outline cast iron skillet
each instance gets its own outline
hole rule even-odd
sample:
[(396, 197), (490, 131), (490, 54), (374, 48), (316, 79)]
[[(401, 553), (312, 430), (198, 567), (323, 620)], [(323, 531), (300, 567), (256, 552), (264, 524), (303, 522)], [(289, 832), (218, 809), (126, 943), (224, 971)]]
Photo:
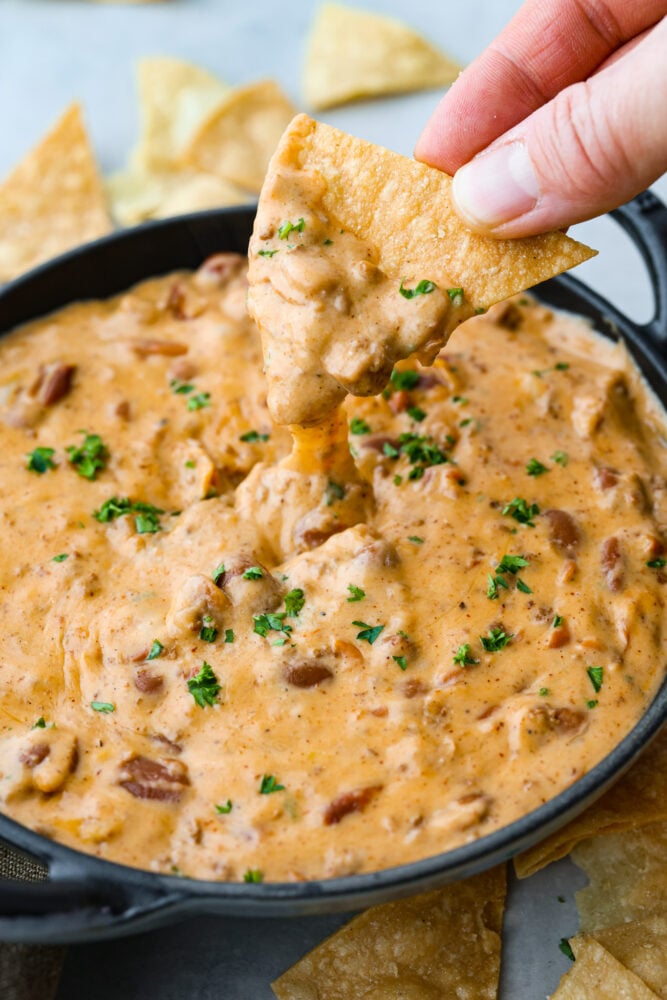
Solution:
[[(101, 860), (56, 843), (0, 815), (0, 837), (6, 844), (41, 863), (49, 877), (40, 883), (0, 882), (0, 939), (47, 942), (89, 941), (148, 929), (191, 915), (207, 913), (276, 917), (358, 909), (464, 878), (505, 860), (550, 834), (588, 806), (633, 762), (667, 718), (667, 682), (635, 728), (599, 765), (551, 801), (510, 825), (475, 842), (432, 858), (378, 872), (302, 883), (212, 883), (152, 873)], [(252, 207), (208, 212), (160, 222), (109, 237), (72, 252), (31, 272), (0, 291), (0, 333), (78, 299), (108, 297), (147, 277), (181, 268), (195, 268), (209, 255), (220, 250), (245, 252), (255, 212)], [(667, 208), (648, 191), (613, 214), (639, 247), (649, 270), (656, 300), (655, 316), (648, 325), (638, 326), (585, 286), (565, 274), (536, 288), (536, 295), (545, 303), (589, 317), (597, 330), (612, 338), (623, 337), (653, 390), (667, 407)]]

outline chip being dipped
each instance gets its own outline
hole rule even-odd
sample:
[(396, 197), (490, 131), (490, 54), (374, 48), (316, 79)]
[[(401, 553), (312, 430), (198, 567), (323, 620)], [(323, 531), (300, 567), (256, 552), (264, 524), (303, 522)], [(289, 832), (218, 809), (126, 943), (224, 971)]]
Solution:
[(591, 257), (595, 252), (558, 232), (521, 240), (493, 240), (468, 231), (453, 210), (450, 194), (451, 178), (439, 171), (301, 115), (293, 119), (272, 159), (262, 191), (249, 252), (249, 309), (262, 335), (270, 414), (277, 423), (311, 425), (321, 421), (347, 394), (372, 395), (384, 388), (395, 362), (412, 355), (429, 365), (456, 326), (477, 312)]
[(496, 1000), (500, 967), (500, 938), (506, 887), (505, 868), (501, 866), (468, 880), (411, 898), (374, 907), (354, 919), (304, 957), (271, 985), (279, 1000), (350, 1000), (358, 997), (367, 1000), (439, 1000), (443, 997), (465, 997), (469, 1000)]

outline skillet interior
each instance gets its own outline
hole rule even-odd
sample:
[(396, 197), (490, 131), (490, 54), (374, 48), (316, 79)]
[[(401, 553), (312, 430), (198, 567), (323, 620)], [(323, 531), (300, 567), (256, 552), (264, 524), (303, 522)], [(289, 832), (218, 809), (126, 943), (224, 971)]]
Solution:
[[(41, 883), (0, 882), (0, 937), (7, 940), (80, 941), (141, 931), (188, 915), (209, 912), (254, 916), (283, 916), (357, 909), (454, 881), (501, 862), (544, 837), (576, 815), (607, 788), (636, 757), (667, 717), (667, 682), (636, 727), (612, 753), (575, 784), (543, 806), (501, 830), (448, 853), (380, 872), (302, 883), (212, 883), (186, 880), (132, 869), (66, 848), (0, 815), (0, 839), (41, 862), (45, 880)], [(209, 255), (222, 249), (245, 253), (254, 215), (252, 207), (214, 211), (155, 223), (108, 237), (39, 268), (0, 291), (0, 334), (77, 299), (109, 297), (147, 277), (182, 268), (195, 268)], [(667, 407), (667, 376), (665, 307), (667, 294), (667, 209), (647, 192), (617, 213), (619, 222), (633, 235), (648, 265), (657, 301), (657, 316), (647, 327), (639, 327), (569, 275), (556, 278), (533, 290), (543, 302), (590, 318), (595, 329), (607, 336), (624, 338), (644, 375), (661, 402)]]

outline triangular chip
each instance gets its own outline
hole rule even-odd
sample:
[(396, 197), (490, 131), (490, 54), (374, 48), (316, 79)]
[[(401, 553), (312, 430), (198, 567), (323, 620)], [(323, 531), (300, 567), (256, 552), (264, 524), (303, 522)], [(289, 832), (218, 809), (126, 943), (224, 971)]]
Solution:
[(198, 129), (185, 153), (186, 162), (196, 169), (216, 174), (250, 191), (259, 192), (271, 157), (285, 128), (295, 113), (293, 105), (274, 81), (268, 80), (233, 89), (224, 101), (219, 104)]
[(627, 773), (607, 792), (582, 814), (537, 845), (515, 858), (515, 871), (520, 878), (528, 877), (543, 867), (567, 855), (581, 841), (601, 835), (608, 835), (662, 821), (667, 821), (667, 796), (665, 790), (667, 779), (667, 725)]
[(33, 266), (79, 244), (103, 235), (111, 229), (103, 185), (84, 125), (79, 104), (73, 104), (68, 108), (52, 130), (13, 171), (0, 187), (0, 281), (10, 279)]
[(153, 217), (162, 218), (198, 211), (244, 204), (249, 201), (249, 194), (223, 178), (206, 173), (184, 173), (179, 183), (174, 189), (162, 202)]
[(398, 20), (336, 4), (325, 4), (319, 10), (309, 41), (304, 82), (306, 100), (312, 108), (321, 109), (365, 97), (427, 89), (449, 85), (456, 79), (462, 67), (430, 44), (419, 34)]
[(589, 258), (595, 252), (558, 232), (528, 239), (499, 241), (468, 231), (455, 213), (450, 199), (451, 179), (440, 171), (300, 115), (290, 124), (273, 158), (262, 191), (249, 252), (250, 309), (262, 332), (271, 414), (278, 423), (316, 423), (340, 402), (347, 390), (357, 395), (372, 395), (384, 387), (395, 362), (416, 352), (429, 364), (454, 327), (468, 316)]
[(595, 937), (615, 958), (629, 969), (664, 1000), (667, 1000), (667, 916), (664, 912), (641, 921), (631, 921), (603, 929), (595, 933)]
[(249, 195), (233, 184), (213, 175), (186, 170), (145, 171), (131, 168), (108, 177), (106, 183), (114, 217), (121, 225), (132, 225), (151, 218), (162, 218), (199, 210), (243, 204), (248, 201)]
[(131, 157), (133, 166), (144, 170), (162, 170), (173, 166), (178, 162), (196, 130), (231, 89), (226, 84), (208, 72), (194, 65), (174, 58), (154, 57), (141, 60), (138, 66), (138, 84), (141, 113), (141, 133), (139, 142)]
[(500, 939), (506, 887), (505, 870), (502, 866), (465, 881), (411, 898), (375, 907), (358, 916), (304, 957), (271, 985), (279, 1000), (350, 1000), (362, 997), (366, 1000), (438, 1000), (445, 997), (465, 997), (471, 1000), (495, 1000), (497, 993), (500, 964)]
[(602, 945), (588, 935), (582, 934), (571, 939), (570, 943), (576, 959), (572, 969), (563, 977), (557, 990), (549, 1000), (661, 1000), (658, 996), (637, 976), (614, 958)]

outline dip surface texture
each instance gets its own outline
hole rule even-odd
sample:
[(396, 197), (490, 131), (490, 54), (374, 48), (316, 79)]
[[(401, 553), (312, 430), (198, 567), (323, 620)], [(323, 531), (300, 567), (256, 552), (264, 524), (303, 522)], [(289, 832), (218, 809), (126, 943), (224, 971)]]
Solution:
[(402, 361), (381, 396), (348, 400), (327, 425), (291, 435), (269, 419), (258, 332), (245, 314), (246, 280), (242, 258), (220, 254), (194, 274), (154, 279), (109, 302), (78, 304), (5, 337), (0, 344), (0, 543), (0, 793), (3, 811), (39, 832), (91, 853), (135, 866), (208, 879), (294, 880), (380, 869), (435, 854), (487, 834), (542, 804), (584, 774), (627, 733), (655, 694), (664, 673), (663, 536), (667, 510), (664, 422), (620, 348), (595, 337), (581, 321), (555, 314), (524, 299), (501, 305), (461, 327), (431, 368)]

